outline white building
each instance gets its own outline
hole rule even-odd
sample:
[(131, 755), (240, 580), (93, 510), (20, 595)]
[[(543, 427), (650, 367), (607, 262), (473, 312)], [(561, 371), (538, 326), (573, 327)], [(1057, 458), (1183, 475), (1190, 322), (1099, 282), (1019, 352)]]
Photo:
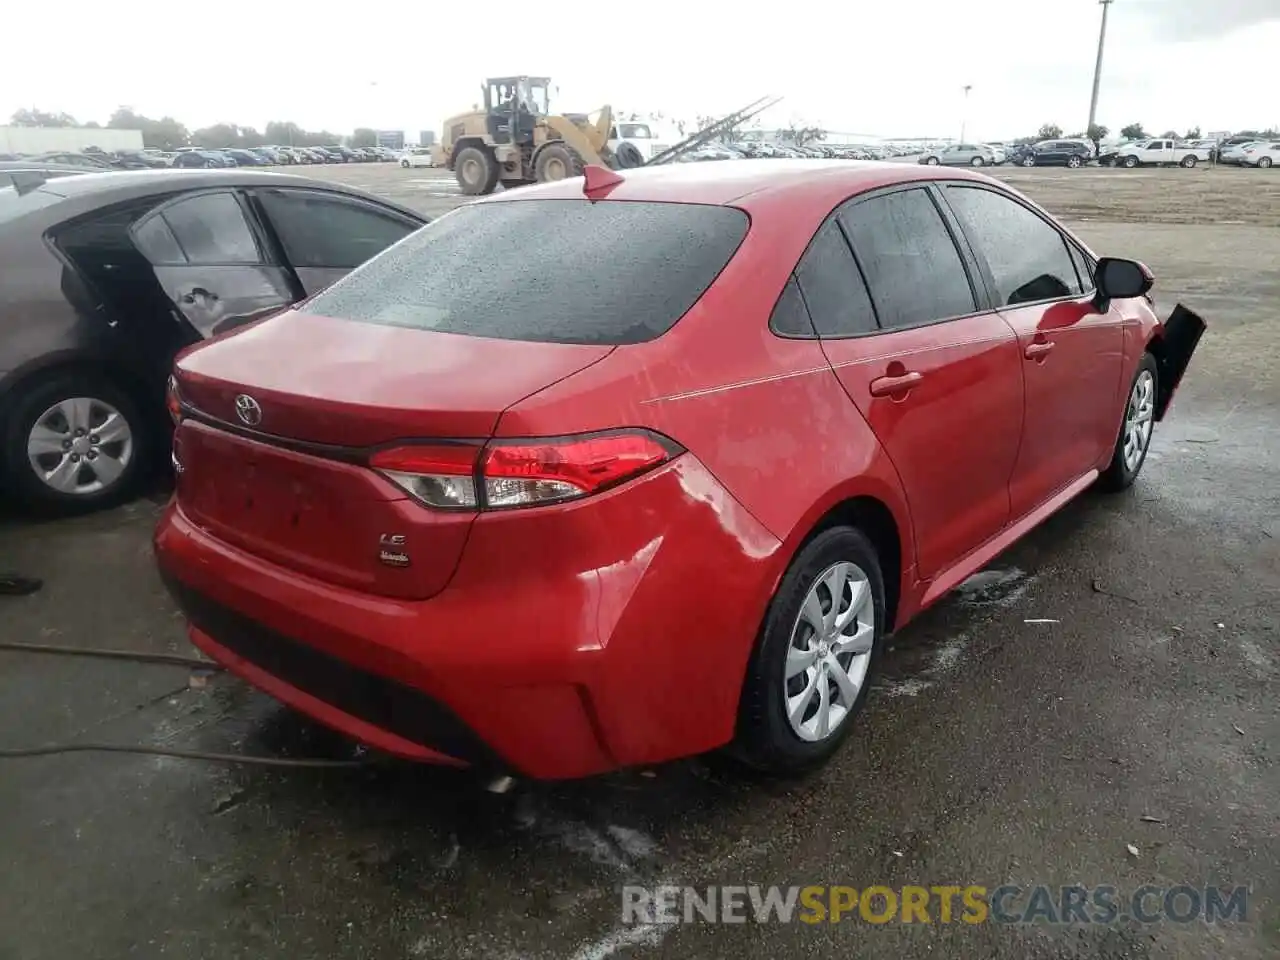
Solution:
[(79, 152), (91, 146), (110, 152), (140, 150), (144, 147), (142, 131), (105, 128), (0, 126), (0, 153), (12, 154), (37, 155), (53, 152)]

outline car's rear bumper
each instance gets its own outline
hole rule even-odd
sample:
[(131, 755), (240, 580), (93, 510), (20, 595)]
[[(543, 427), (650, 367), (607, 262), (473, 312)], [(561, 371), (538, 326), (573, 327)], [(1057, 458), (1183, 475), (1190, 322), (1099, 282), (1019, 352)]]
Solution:
[(394, 600), (325, 584), (248, 554), (199, 530), (175, 501), (166, 511), (154, 535), (157, 558), (171, 591), (189, 620), (191, 641), (227, 668), (285, 703), (373, 747), (417, 760), (491, 767), (537, 778), (570, 778), (707, 751), (732, 739), (744, 668), (779, 572), (779, 542), (729, 496), (693, 457), (686, 455), (654, 474), (579, 504), (481, 515), (449, 587), (428, 601)]

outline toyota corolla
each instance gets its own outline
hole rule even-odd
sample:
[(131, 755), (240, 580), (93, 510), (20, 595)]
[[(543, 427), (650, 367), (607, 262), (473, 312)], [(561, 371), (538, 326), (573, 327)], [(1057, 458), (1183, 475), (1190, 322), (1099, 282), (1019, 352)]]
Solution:
[(1088, 487), (1121, 490), (1133, 483), (1205, 326), (1183, 307), (1161, 322), (1150, 299), (1151, 273), (1135, 260), (1099, 257), (1031, 200), (980, 173), (916, 166), (774, 160), (608, 171), (498, 195), (447, 214), (296, 308), (185, 353), (169, 385), (178, 489), (155, 534), (157, 558), (199, 649), (278, 699), (372, 746), (409, 758), (562, 779), (728, 747), (749, 765), (782, 774), (809, 769), (835, 753), (865, 701), (884, 639)]

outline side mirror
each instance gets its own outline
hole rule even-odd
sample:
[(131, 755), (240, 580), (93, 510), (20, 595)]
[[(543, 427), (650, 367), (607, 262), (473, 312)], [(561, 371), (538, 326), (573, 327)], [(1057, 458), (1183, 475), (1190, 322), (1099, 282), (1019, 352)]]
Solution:
[(1146, 295), (1153, 286), (1154, 278), (1148, 269), (1142, 264), (1136, 261), (1116, 258), (1104, 257), (1097, 262), (1095, 273), (1095, 282), (1099, 301), (1108, 302), (1113, 299), (1131, 299)]

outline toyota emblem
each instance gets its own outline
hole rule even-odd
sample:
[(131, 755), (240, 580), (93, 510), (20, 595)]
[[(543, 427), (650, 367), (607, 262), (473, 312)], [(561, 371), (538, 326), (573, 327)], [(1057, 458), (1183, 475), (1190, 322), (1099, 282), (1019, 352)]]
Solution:
[(252, 426), (260, 424), (262, 417), (262, 409), (258, 402), (250, 396), (242, 394), (236, 397), (234, 403), (237, 416), (245, 425)]

